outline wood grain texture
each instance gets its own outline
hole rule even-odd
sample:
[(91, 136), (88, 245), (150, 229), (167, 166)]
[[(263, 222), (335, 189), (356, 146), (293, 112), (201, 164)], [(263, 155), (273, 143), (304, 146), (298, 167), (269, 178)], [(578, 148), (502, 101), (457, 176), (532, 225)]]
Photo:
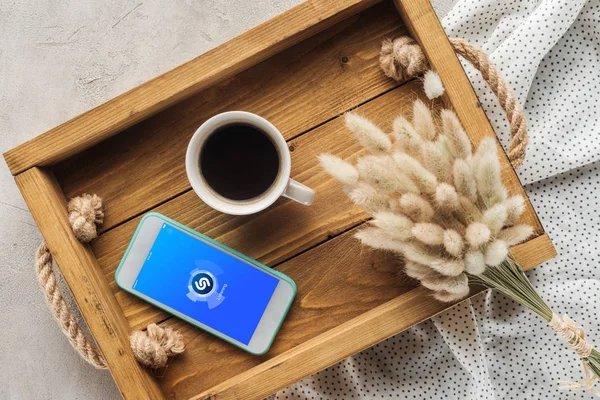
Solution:
[[(280, 265), (278, 269), (295, 280), (298, 285), (298, 295), (270, 351), (263, 356), (254, 357), (174, 317), (162, 324), (180, 330), (189, 344), (185, 354), (174, 361), (159, 382), (166, 394), (175, 398), (187, 398), (202, 390), (207, 390), (204, 395), (223, 396), (238, 395), (242, 398), (260, 398), (264, 393), (269, 394), (406, 329), (454, 305), (437, 301), (431, 297), (431, 291), (415, 286), (419, 283), (399, 274), (403, 264), (395, 254), (370, 249), (359, 245), (353, 236), (359, 227), (341, 235), (308, 252), (302, 254)], [(551, 244), (546, 235), (532, 240), (537, 246), (546, 247)], [(516, 256), (526, 270), (534, 267), (532, 258), (521, 259), (519, 252)], [(478, 294), (481, 288), (473, 288), (471, 295)], [(193, 360), (204, 359), (202, 367)], [(245, 371), (256, 367), (248, 376)], [(218, 385), (207, 389), (207, 385)]]
[(212, 50), (150, 81), (43, 134), (4, 154), (7, 163), (13, 175), (17, 174), (33, 166), (43, 166), (50, 165), (78, 153), (167, 108), (204, 89), (208, 88), (249, 68), (291, 46), (371, 6), (381, 0), (310, 0), (258, 26)]
[(511, 252), (515, 258), (520, 263), (524, 270), (528, 270), (549, 260), (555, 257), (557, 253), (547, 233), (543, 233), (543, 234), (518, 245), (511, 247)]
[[(368, 219), (369, 215), (349, 201), (340, 184), (324, 172), (318, 164), (317, 155), (328, 152), (353, 162), (363, 152), (362, 148), (345, 127), (343, 118), (337, 118), (289, 142), (289, 147), (295, 149), (291, 152), (293, 176), (316, 190), (317, 195), (312, 206), (307, 207), (282, 198), (275, 205), (260, 213), (244, 217), (226, 215), (213, 210), (201, 201), (194, 192), (190, 191), (152, 210), (168, 216), (239, 251), (268, 265), (273, 266), (334, 236)], [(144, 327), (149, 323), (166, 318), (167, 314), (118, 289), (112, 280), (114, 272), (141, 217), (137, 217), (101, 235), (92, 245), (100, 265), (133, 329)], [(400, 114), (409, 115), (414, 100), (419, 96), (423, 96), (420, 82), (413, 81), (389, 92), (355, 110), (389, 131), (394, 118)]]
[[(302, 377), (307, 377), (346, 358), (378, 343), (423, 321), (423, 315), (434, 316), (448, 309), (448, 305), (439, 302), (432, 298), (424, 287), (418, 287), (360, 315), (248, 370), (241, 373), (193, 397), (194, 400), (206, 399), (215, 400), (259, 400), (298, 381)], [(188, 397), (186, 392), (181, 398)], [(178, 393), (175, 398), (180, 398)]]
[[(244, 400), (261, 399), (296, 382), (304, 377), (309, 376), (423, 321), (425, 315), (432, 317), (453, 306), (435, 300), (426, 288), (419, 286), (355, 317), (306, 341), (302, 342), (256, 366), (238, 374), (192, 398), (195, 399)], [(543, 234), (523, 244), (511, 247), (511, 251), (526, 271), (555, 256), (554, 248), (547, 235)], [(481, 288), (473, 288), (470, 297), (480, 293)], [(183, 384), (179, 384), (175, 389), (180, 389)], [(162, 382), (167, 391), (166, 382)], [(300, 308), (305, 305), (301, 302)], [(313, 320), (316, 324), (321, 322)]]
[[(444, 96), (447, 106), (454, 110), (475, 147), (485, 137), (497, 137), (490, 124), (456, 55), (453, 50), (431, 5), (429, 0), (393, 0), (405, 23), (411, 32), (412, 36), (419, 44), (427, 57), (432, 69), (438, 73), (445, 88)], [(497, 142), (502, 166), (502, 175), (504, 183), (511, 193), (521, 194), (528, 204), (521, 218), (521, 223), (526, 223), (534, 227), (538, 235), (543, 232), (543, 228), (519, 180), (499, 142)]]
[(345, 358), (384, 340), (389, 337), (418, 323), (423, 321), (422, 315), (434, 315), (449, 307), (431, 298), (426, 289), (419, 287), (405, 293), (344, 323), (337, 326), (259, 365), (241, 373), (197, 395), (192, 399), (246, 400), (263, 398), (285, 387), (298, 381), (298, 376), (309, 376)]
[(220, 112), (234, 110), (243, 110), (256, 113), (268, 119), (282, 132), (286, 139), (291, 139), (394, 87), (398, 84), (386, 78), (378, 67), (380, 43), (385, 38), (407, 33), (391, 3), (384, 3), (350, 18), (242, 73), (134, 126), (117, 136), (56, 166), (57, 177), (67, 196), (76, 196), (84, 192), (98, 193), (102, 196), (107, 209), (103, 231), (191, 189), (185, 171), (185, 153), (189, 140), (198, 127), (207, 119)]
[(16, 176), (15, 180), (57, 264), (61, 266), (61, 273), (70, 288), (79, 309), (89, 329), (106, 360), (112, 375), (124, 398), (129, 399), (161, 399), (165, 397), (150, 373), (135, 360), (129, 342), (129, 326), (112, 293), (89, 246), (79, 242), (72, 233), (66, 211), (66, 200), (53, 174), (47, 170), (34, 167)]
[[(407, 278), (398, 276), (400, 264), (397, 256), (390, 253), (372, 250), (360, 245), (354, 236), (356, 229), (347, 232), (278, 266), (278, 270), (291, 277), (298, 286), (297, 296), (288, 315), (269, 352), (261, 356), (251, 356), (213, 336), (175, 318), (170, 319), (162, 325), (174, 327), (182, 332), (187, 346), (186, 352), (174, 360), (159, 382), (167, 396), (184, 399), (193, 396), (299, 345), (388, 301), (406, 293), (415, 287), (415, 282)], [(317, 364), (323, 368), (333, 363), (323, 364), (321, 359)], [(204, 360), (200, 364), (195, 360)]]

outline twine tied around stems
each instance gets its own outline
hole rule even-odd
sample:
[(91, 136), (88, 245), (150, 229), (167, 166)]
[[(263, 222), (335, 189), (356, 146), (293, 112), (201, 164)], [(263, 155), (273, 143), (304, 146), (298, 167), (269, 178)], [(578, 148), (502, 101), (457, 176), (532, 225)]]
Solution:
[[(83, 359), (98, 369), (104, 369), (108, 368), (105, 358), (96, 344), (86, 336), (77, 319), (60, 291), (53, 265), (53, 258), (46, 243), (42, 242), (36, 253), (36, 271), (39, 282), (49, 307), (57, 322), (73, 347)], [(161, 368), (167, 366), (168, 358), (184, 352), (183, 336), (177, 331), (169, 328), (163, 328), (155, 324), (150, 324), (145, 331), (135, 331), (130, 338), (130, 342), (134, 355), (139, 362), (151, 368)], [(97, 226), (103, 222), (104, 216), (103, 206), (101, 198), (94, 194), (83, 194), (70, 200), (67, 207), (69, 219), (74, 234), (81, 242), (86, 243), (97, 237)]]
[(576, 354), (582, 358), (588, 358), (593, 350), (593, 346), (585, 340), (585, 332), (582, 326), (569, 318), (566, 313), (562, 318), (554, 313), (551, 320), (548, 324), (562, 339), (566, 341), (569, 345), (576, 353)]
[(557, 333), (559, 337), (563, 339), (582, 360), (585, 376), (583, 380), (579, 382), (564, 381), (560, 381), (561, 389), (568, 390), (586, 390), (600, 397), (600, 392), (594, 389), (594, 384), (597, 378), (590, 370), (587, 364), (586, 359), (591, 355), (593, 348), (592, 344), (586, 341), (584, 327), (572, 320), (565, 314), (562, 318), (553, 312), (550, 322), (548, 323), (549, 327)]

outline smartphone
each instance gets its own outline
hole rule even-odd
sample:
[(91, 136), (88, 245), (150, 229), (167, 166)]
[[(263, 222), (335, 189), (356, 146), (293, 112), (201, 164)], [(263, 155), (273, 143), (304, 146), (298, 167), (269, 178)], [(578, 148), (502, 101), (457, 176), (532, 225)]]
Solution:
[(263, 354), (268, 350), (291, 305), (296, 292), (296, 285), (289, 277), (231, 249), (160, 214), (152, 212), (143, 217), (125, 253), (115, 274), (115, 281), (120, 288), (228, 342), (253, 354)]

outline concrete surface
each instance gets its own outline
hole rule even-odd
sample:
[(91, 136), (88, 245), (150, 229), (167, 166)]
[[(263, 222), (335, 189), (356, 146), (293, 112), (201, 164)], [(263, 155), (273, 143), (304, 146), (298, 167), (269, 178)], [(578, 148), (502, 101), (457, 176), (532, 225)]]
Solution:
[[(0, 0), (0, 153), (5, 151), (131, 88), (204, 52), (301, 2), (302, 0), (73, 0)], [(35, 277), (33, 255), (41, 237), (5, 165), (0, 170), (0, 309), (2, 313), (2, 328), (0, 332), (0, 399), (119, 399), (119, 394), (108, 372), (94, 370), (74, 352), (49, 313)], [(433, 2), (440, 14), (444, 15), (453, 1), (439, 0)]]

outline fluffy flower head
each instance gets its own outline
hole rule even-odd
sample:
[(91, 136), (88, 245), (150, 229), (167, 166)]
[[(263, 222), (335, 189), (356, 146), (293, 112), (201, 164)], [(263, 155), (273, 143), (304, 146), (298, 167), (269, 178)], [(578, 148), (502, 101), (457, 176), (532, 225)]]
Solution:
[[(525, 200), (519, 195), (510, 196), (501, 179), (501, 171), (496, 139), (484, 138), (475, 150), (455, 113), (444, 109), (436, 117), (424, 101), (416, 100), (412, 112), (412, 119), (400, 115), (393, 122), (393, 141), (381, 129), (365, 118), (352, 113), (346, 114), (346, 126), (369, 153), (352, 163), (329, 155), (320, 155), (319, 160), (326, 171), (346, 186), (346, 192), (354, 203), (364, 208), (374, 216), (371, 226), (358, 232), (355, 236), (366, 246), (401, 254), (405, 261), (405, 273), (434, 292), (434, 297), (441, 301), (452, 302), (467, 296), (469, 292), (467, 275), (479, 276), (489, 268), (500, 264), (508, 257), (509, 247), (526, 240), (534, 234), (531, 226), (517, 223), (525, 207)], [(434, 99), (444, 92), (436, 73), (426, 74), (425, 83), (426, 95)]]

